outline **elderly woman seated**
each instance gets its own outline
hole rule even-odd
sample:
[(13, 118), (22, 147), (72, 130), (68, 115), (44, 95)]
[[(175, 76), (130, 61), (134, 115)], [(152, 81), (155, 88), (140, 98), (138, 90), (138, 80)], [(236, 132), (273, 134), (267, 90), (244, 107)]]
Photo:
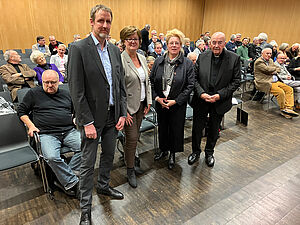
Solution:
[(44, 71), (49, 69), (57, 72), (59, 76), (59, 82), (62, 83), (64, 82), (64, 78), (62, 74), (60, 72), (55, 64), (51, 64), (47, 63), (43, 53), (42, 53), (38, 51), (33, 51), (33, 52), (30, 57), (30, 58), (32, 62), (37, 64), (37, 67), (33, 68), (36, 73), (36, 77), (39, 85), (42, 85), (42, 74)]
[(68, 55), (65, 55), (66, 50), (66, 46), (64, 44), (60, 44), (57, 49), (57, 54), (51, 56), (50, 60), (50, 64), (54, 64), (56, 65), (58, 69), (64, 77), (65, 79), (67, 75), (66, 72), (66, 68), (68, 59)]

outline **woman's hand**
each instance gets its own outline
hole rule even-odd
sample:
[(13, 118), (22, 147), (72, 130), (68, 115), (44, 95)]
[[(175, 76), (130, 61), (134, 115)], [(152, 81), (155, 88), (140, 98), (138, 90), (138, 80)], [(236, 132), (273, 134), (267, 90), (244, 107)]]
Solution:
[(147, 115), (150, 109), (150, 106), (152, 105), (148, 104), (148, 106), (144, 108), (144, 116)]
[(176, 101), (174, 100), (167, 100), (167, 104), (168, 108), (176, 104)]
[(132, 117), (128, 112), (127, 115), (127, 116), (125, 120), (126, 125), (131, 126), (133, 122)]
[(160, 97), (156, 98), (156, 101), (160, 103), (163, 108), (165, 108), (169, 109), (168, 105), (167, 104), (168, 102), (166, 98), (158, 98)]

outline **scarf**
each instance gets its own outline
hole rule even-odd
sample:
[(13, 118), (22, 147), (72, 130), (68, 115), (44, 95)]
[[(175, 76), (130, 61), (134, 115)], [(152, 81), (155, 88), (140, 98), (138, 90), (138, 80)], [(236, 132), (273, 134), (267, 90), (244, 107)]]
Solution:
[(181, 57), (182, 53), (181, 50), (178, 55), (173, 59), (171, 60), (169, 57), (169, 53), (165, 54), (164, 67), (164, 73), (162, 77), (162, 90), (166, 92), (167, 86), (171, 86), (173, 79), (174, 75), (175, 67), (177, 63), (177, 60)]

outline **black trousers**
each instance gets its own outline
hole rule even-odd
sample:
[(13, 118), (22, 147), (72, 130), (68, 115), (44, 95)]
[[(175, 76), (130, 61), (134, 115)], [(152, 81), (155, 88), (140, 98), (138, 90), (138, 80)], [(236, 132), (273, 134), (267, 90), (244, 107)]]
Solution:
[(161, 151), (179, 152), (183, 152), (184, 148), (184, 129), (186, 110), (186, 104), (180, 105), (176, 104), (172, 106), (168, 109), (162, 108), (160, 104), (157, 102), (156, 107), (158, 123), (159, 143), (159, 147)]
[(214, 104), (215, 103), (201, 103), (201, 104), (194, 107), (193, 110), (193, 116), (192, 139), (192, 151), (195, 152), (201, 152), (201, 141), (203, 134), (203, 132), (202, 132), (205, 127), (207, 123), (207, 117), (209, 113), (208, 127), (207, 138), (205, 150), (205, 154), (208, 155), (212, 155), (214, 152), (214, 148), (216, 144), (218, 137), (219, 132), (220, 124), (224, 115), (217, 114)]

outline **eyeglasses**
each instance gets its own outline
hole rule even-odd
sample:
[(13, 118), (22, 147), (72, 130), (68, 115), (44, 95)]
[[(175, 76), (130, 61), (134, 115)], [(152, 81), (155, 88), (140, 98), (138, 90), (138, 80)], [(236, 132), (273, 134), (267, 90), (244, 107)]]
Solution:
[(124, 39), (127, 41), (130, 42), (135, 42), (141, 40), (139, 39), (133, 38)]
[(172, 46), (172, 45), (179, 46), (180, 44), (180, 42), (169, 42), (169, 45)]
[(59, 82), (57, 81), (43, 81), (44, 84), (49, 85), (49, 84), (54, 85)]

